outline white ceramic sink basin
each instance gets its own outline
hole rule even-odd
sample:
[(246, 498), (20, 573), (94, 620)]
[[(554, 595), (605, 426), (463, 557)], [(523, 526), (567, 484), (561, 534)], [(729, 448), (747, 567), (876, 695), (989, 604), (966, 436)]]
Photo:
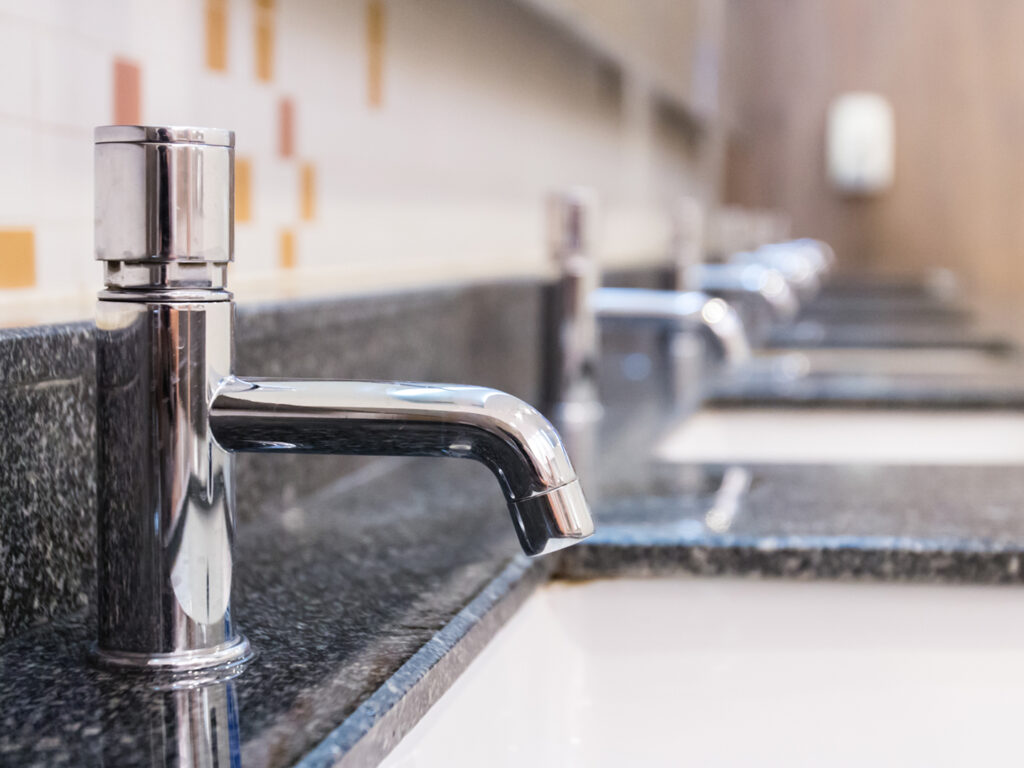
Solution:
[(737, 766), (992, 765), (1015, 761), (1019, 756), (1019, 694), (1024, 688), (1024, 593), (1015, 587), (680, 579), (620, 580), (547, 586), (534, 595), (383, 763), (390, 768), (485, 766)]
[(670, 433), (654, 448), (655, 457), (663, 461), (694, 463), (876, 463), (901, 464), (1024, 464), (1024, 412), (998, 411), (740, 408), (701, 410)]

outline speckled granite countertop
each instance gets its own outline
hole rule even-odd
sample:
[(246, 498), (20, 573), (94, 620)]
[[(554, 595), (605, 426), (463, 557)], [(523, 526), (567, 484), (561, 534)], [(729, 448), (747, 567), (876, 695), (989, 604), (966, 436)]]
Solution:
[(84, 657), (92, 637), (92, 618), (84, 614), (17, 635), (0, 652), (0, 765), (172, 765), (187, 718), (221, 700), (231, 715), (232, 750), (245, 766), (373, 764), (411, 727), (532, 589), (553, 574), (566, 578), (675, 573), (933, 579), (995, 583), (1022, 581), (1024, 472), (1008, 467), (942, 467), (801, 466), (723, 467), (641, 466), (607, 487), (596, 509), (600, 531), (589, 544), (564, 551), (560, 557), (530, 562), (520, 556), (502, 499), (487, 470), (471, 463), (437, 460), (380, 460), (272, 520), (255, 520), (239, 527), (236, 618), (260, 655), (237, 680), (194, 691), (157, 692), (89, 667)]
[[(85, 658), (95, 631), (90, 599), (93, 575), (93, 376), (91, 326), (8, 332), (0, 346), (0, 418), (11, 434), (42, 434), (46, 440), (6, 441), (3, 465), (11, 470), (0, 485), (0, 560), (6, 569), (2, 595), (8, 638), (0, 647), (0, 766), (175, 766), (187, 758), (178, 750), (196, 740), (218, 745), (217, 764), (255, 766), (373, 765), (406, 733), (532, 590), (547, 579), (690, 573), (945, 580), (1001, 583), (1022, 581), (1024, 472), (1012, 467), (690, 467), (650, 465), (642, 458), (652, 424), (663, 426), (667, 389), (659, 335), (617, 337), (606, 329), (604, 363), (608, 453), (595, 508), (599, 531), (589, 543), (537, 562), (522, 558), (495, 480), (478, 464), (430, 459), (342, 462), (326, 457), (241, 461), (234, 616), (259, 656), (236, 680), (187, 690), (155, 691), (135, 679), (98, 671)], [(460, 380), (491, 384), (533, 400), (536, 394), (543, 285), (501, 284), (241, 312), (238, 370), (273, 374)], [(901, 391), (871, 382), (804, 381), (809, 398), (882, 398), (905, 406), (922, 400), (922, 382), (908, 382)], [(869, 331), (888, 346), (898, 346), (897, 326), (878, 324)], [(1017, 404), (990, 387), (977, 391), (980, 405)], [(940, 346), (951, 340), (948, 326), (928, 331)], [(349, 475), (313, 496), (302, 497), (337, 476), (343, 466)], [(638, 379), (637, 362), (651, 369)], [(959, 392), (948, 402), (967, 405)]]
[(1022, 581), (1021, 567), (1024, 556), (1024, 517), (1020, 513), (1024, 491), (1024, 473), (1017, 467), (818, 465), (706, 466), (663, 465), (649, 467), (630, 488), (601, 505), (598, 530), (588, 546), (566, 550), (559, 562), (558, 576), (582, 578), (686, 572), (705, 575), (748, 574), (810, 578), (858, 577), (1001, 583)]
[[(258, 658), (232, 684), (213, 686), (218, 695), (237, 697), (237, 751), (245, 767), (291, 765), (330, 737), (326, 751), (347, 750), (408, 692), (394, 675), (419, 652), (407, 680), (445, 690), (444, 672), (426, 675), (477, 624), (466, 616), (486, 613), (501, 596), (502, 610), (511, 610), (510, 596), (544, 577), (546, 564), (517, 557), (518, 545), (500, 492), (486, 468), (467, 462), (422, 460), (376, 462), (323, 493), (283, 512), (276, 521), (260, 520), (239, 525), (234, 610), (237, 624), (256, 649)], [(81, 613), (71, 620), (39, 626), (6, 642), (0, 654), (0, 766), (176, 765), (177, 737), (184, 727), (174, 715), (189, 704), (185, 692), (150, 692), (135, 679), (93, 669), (85, 658), (95, 630), (92, 617)], [(404, 701), (404, 717), (414, 720), (421, 714)], [(387, 743), (388, 735), (378, 730), (376, 743)], [(315, 758), (308, 765), (331, 764)], [(447, 627), (447, 639), (437, 637)]]

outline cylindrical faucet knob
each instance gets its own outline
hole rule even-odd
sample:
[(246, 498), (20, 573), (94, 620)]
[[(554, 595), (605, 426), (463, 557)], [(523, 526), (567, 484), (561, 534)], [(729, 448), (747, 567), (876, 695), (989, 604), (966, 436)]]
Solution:
[(228, 130), (195, 127), (105, 126), (95, 129), (95, 251), (97, 260), (130, 264), (168, 264), (172, 262), (222, 264), (232, 261), (234, 234), (234, 133)]

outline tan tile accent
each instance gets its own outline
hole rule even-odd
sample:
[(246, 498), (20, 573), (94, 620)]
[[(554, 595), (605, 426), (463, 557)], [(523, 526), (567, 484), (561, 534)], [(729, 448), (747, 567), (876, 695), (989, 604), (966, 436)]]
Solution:
[(293, 269), (296, 265), (296, 251), (295, 236), (293, 231), (289, 229), (285, 229), (280, 232), (279, 247), (279, 266), (284, 269)]
[(300, 209), (301, 213), (301, 218), (306, 221), (311, 221), (315, 219), (316, 213), (316, 185), (315, 168), (312, 163), (307, 163), (302, 164), (301, 171), (301, 179), (300, 183), (301, 201)]
[(228, 0), (206, 0), (205, 20), (206, 24), (206, 64), (209, 69), (215, 71), (228, 71)]
[(113, 123), (123, 125), (135, 125), (141, 123), (141, 72), (138, 63), (124, 59), (114, 59), (114, 108)]
[(251, 203), (252, 197), (251, 163), (248, 158), (236, 157), (235, 164), (235, 222), (248, 222), (252, 220), (252, 207)]
[(275, 15), (275, 0), (254, 0), (255, 26), (255, 50), (256, 76), (259, 80), (267, 82), (273, 80), (274, 48), (276, 22)]
[(382, 0), (368, 0), (366, 7), (366, 42), (367, 64), (367, 95), (368, 105), (372, 108), (380, 108), (383, 103), (383, 77), (384, 53), (386, 26), (386, 11)]
[(34, 286), (36, 282), (35, 261), (34, 232), (30, 229), (0, 229), (0, 288), (18, 288)]
[(294, 153), (294, 111), (293, 102), (288, 98), (281, 98), (279, 105), (279, 154), (284, 158), (292, 157)]

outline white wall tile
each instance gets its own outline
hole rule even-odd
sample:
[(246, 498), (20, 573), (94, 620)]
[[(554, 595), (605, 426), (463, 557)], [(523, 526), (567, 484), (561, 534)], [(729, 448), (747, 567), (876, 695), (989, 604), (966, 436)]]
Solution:
[(36, 98), (38, 109), (36, 117), (42, 124), (75, 128), (90, 134), (95, 126), (111, 123), (113, 114), (112, 105), (113, 55), (66, 33), (56, 33), (42, 36), (36, 48), (36, 68), (38, 73)]
[(6, 20), (0, 15), (0, 116), (8, 116), (31, 119), (33, 109), (33, 94), (35, 78), (35, 65), (34, 48), (36, 40), (36, 31), (33, 25), (18, 21)]
[(93, 148), (91, 136), (47, 126), (41, 126), (35, 130), (33, 146), (31, 153), (35, 186), (38, 191), (35, 219), (40, 226), (53, 224), (60, 225), (90, 223), (93, 217)]
[(0, 203), (0, 227), (22, 227), (33, 226), (37, 223), (36, 192), (37, 185), (33, 165), (33, 149), (35, 138), (32, 125), (26, 121), (0, 118)]
[[(543, 273), (543, 200), (552, 188), (581, 182), (597, 187), (608, 224), (606, 255), (616, 263), (643, 254), (656, 259), (668, 240), (663, 212), (670, 197), (691, 184), (689, 161), (672, 144), (654, 143), (641, 184), (627, 189), (630, 167), (619, 102), (590, 55), (513, 2), (481, 4), (475, 0), (387, 3), (383, 105), (377, 110), (367, 105), (365, 3), (316, 0), (277, 3), (274, 78), (269, 84), (255, 79), (253, 0), (229, 1), (228, 72), (218, 73), (205, 68), (205, 0), (96, 0), (0, 0), (0, 224), (32, 227), (37, 231), (39, 290), (97, 290), (99, 270), (92, 261), (92, 128), (113, 118), (113, 62), (118, 56), (136, 60), (142, 71), (142, 121), (159, 124), (211, 124), (236, 130), (238, 152), (251, 160), (253, 221), (237, 224), (235, 277), (283, 282), (278, 266), (280, 231), (295, 231), (301, 277), (288, 280), (318, 284), (308, 271), (358, 269), (363, 277), (378, 274), (377, 284), (408, 283), (409, 276)], [(317, 183), (317, 220), (300, 221), (300, 167), (305, 161), (314, 164)], [(278, 103), (287, 96), (295, 108), (295, 158), (279, 157)]]

